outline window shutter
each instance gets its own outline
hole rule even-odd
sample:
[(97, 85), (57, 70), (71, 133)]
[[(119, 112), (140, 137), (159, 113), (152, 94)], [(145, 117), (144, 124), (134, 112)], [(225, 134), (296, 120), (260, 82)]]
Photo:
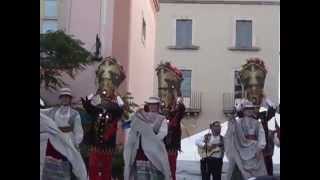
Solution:
[(181, 92), (183, 97), (191, 97), (191, 72), (193, 71), (189, 70), (182, 70), (183, 76), (183, 80), (181, 86)]
[(176, 46), (181, 47), (188, 47), (192, 45), (192, 20), (177, 20), (176, 23)]
[(252, 21), (246, 20), (238, 20), (236, 23), (236, 47), (241, 48), (252, 48)]
[(57, 11), (58, 13), (57, 5), (57, 1), (55, 0), (45, 0), (45, 16), (48, 17), (57, 17)]

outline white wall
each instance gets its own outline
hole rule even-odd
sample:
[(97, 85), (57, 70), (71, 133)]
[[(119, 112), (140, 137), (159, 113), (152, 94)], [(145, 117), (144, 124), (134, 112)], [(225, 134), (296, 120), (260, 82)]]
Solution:
[[(265, 92), (273, 102), (278, 102), (279, 48), (279, 23), (278, 19), (280, 12), (280, 6), (248, 5), (197, 4), (171, 4), (161, 3), (157, 26), (156, 63), (158, 63), (162, 60), (170, 60), (172, 63), (181, 68), (192, 69), (192, 91), (198, 91), (202, 92), (202, 111), (199, 117), (196, 121), (196, 132), (207, 127), (209, 122), (216, 120), (224, 121), (225, 119), (222, 109), (222, 93), (233, 93), (234, 85), (234, 70), (240, 68), (240, 66), (246, 62), (245, 60), (250, 57), (261, 57), (265, 62), (268, 72), (265, 84)], [(231, 51), (227, 49), (233, 46), (235, 29), (235, 18), (252, 18), (253, 22), (253, 37), (254, 45), (262, 49), (256, 52), (236, 51)], [(201, 46), (199, 50), (169, 50), (167, 46), (175, 44), (175, 18), (191, 18), (193, 21), (193, 45)]]

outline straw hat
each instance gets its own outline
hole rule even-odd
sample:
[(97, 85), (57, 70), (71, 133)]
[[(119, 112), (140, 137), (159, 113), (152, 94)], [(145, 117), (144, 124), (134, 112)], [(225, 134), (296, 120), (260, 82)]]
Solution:
[(147, 104), (157, 104), (161, 102), (160, 98), (155, 96), (151, 96), (153, 97), (149, 97), (145, 102)]
[(72, 92), (70, 88), (61, 88), (59, 92), (59, 97), (61, 97), (63, 95), (67, 95), (71, 97), (73, 97)]

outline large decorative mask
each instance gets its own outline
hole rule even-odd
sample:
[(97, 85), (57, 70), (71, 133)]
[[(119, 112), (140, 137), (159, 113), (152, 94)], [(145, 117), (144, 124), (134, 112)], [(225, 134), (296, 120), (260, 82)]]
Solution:
[(106, 57), (101, 63), (98, 67), (97, 71), (96, 72), (96, 78), (98, 85), (98, 93), (101, 93), (107, 96), (109, 96), (113, 95), (114, 91), (118, 88), (125, 78), (125, 74), (123, 68), (117, 61), (117, 60), (111, 57)]
[(257, 58), (252, 58), (247, 60), (247, 63), (243, 65), (241, 70), (240, 73), (240, 80), (244, 87), (245, 98), (246, 98), (251, 101), (254, 105), (260, 105), (263, 98), (263, 90), (267, 71), (265, 67), (264, 63), (261, 59)]
[(181, 94), (180, 87), (183, 79), (181, 71), (179, 70), (168, 62), (164, 63), (161, 63), (156, 69), (158, 80), (158, 95), (160, 98), (163, 104), (162, 105), (164, 109), (170, 109), (175, 102), (177, 97), (182, 95)]

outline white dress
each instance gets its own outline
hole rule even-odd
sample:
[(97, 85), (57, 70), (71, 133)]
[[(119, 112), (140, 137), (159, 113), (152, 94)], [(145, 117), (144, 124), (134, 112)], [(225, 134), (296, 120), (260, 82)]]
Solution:
[[(228, 128), (227, 132), (225, 136), (225, 144), (226, 154), (229, 160), (229, 169), (227, 175), (227, 180), (231, 180), (232, 176), (235, 167), (236, 165), (242, 174), (242, 178), (246, 180), (252, 177), (256, 177), (260, 176), (267, 175), (262, 152), (256, 157), (257, 152), (262, 150), (265, 146), (266, 142), (263, 128), (260, 122), (256, 120), (251, 118), (246, 117), (239, 119), (234, 119), (229, 121)], [(245, 137), (247, 135), (253, 135), (257, 137), (257, 140), (250, 140)]]
[(86, 167), (81, 156), (80, 152), (74, 147), (73, 143), (71, 143), (69, 138), (64, 133), (60, 131), (56, 124), (51, 118), (46, 115), (45, 115), (48, 110), (40, 110), (40, 179), (42, 179), (42, 177), (43, 169), (46, 157), (46, 150), (48, 141), (49, 139), (51, 143), (54, 148), (60, 153), (68, 159), (72, 166), (72, 170), (76, 177), (80, 180), (88, 180), (87, 171), (86, 172)]

